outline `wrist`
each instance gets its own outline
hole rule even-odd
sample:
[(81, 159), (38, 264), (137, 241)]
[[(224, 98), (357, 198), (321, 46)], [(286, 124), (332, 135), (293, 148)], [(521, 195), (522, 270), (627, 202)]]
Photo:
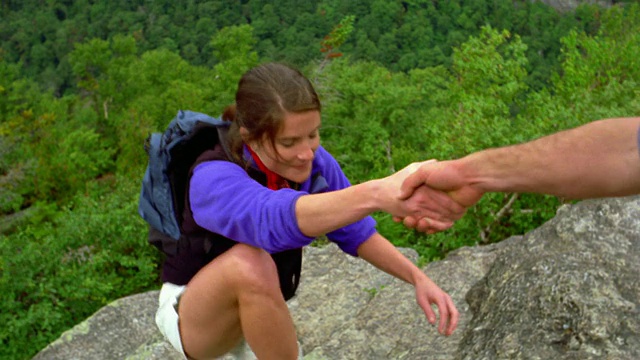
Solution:
[(353, 186), (358, 195), (357, 198), (359, 199), (360, 205), (364, 207), (365, 212), (368, 214), (379, 211), (384, 211), (385, 207), (385, 192), (382, 180), (378, 179), (375, 179)]
[(369, 197), (370, 203), (370, 207), (373, 211), (371, 212), (384, 211), (388, 208), (388, 190), (385, 188), (383, 179), (375, 179), (377, 180), (372, 180), (365, 183), (368, 188)]
[(411, 273), (410, 278), (410, 282), (414, 287), (418, 287), (421, 284), (427, 283), (431, 281), (429, 277), (421, 270), (418, 268), (416, 269), (419, 271), (415, 271)]
[(487, 192), (488, 180), (489, 179), (488, 174), (484, 175), (482, 165), (489, 161), (487, 160), (484, 152), (477, 152), (453, 161), (453, 166), (461, 181), (460, 187), (469, 187), (479, 192), (483, 193)]

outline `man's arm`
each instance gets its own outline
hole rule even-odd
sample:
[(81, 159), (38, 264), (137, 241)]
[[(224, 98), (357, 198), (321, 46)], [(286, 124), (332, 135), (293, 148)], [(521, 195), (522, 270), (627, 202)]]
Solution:
[(638, 132), (640, 125), (640, 118), (617, 118), (597, 121), (572, 129), (557, 133), (523, 144), (488, 150), (472, 154), (460, 160), (461, 170), (469, 182), (484, 192), (526, 192), (548, 194), (577, 199), (612, 196), (620, 196), (640, 193), (640, 153), (638, 149)]
[(447, 191), (462, 204), (470, 207), (486, 192), (524, 192), (548, 194), (569, 198), (578, 199), (613, 196), (622, 196), (640, 193), (640, 153), (638, 147), (638, 140), (640, 125), (640, 118), (618, 118), (595, 121), (573, 129), (563, 131), (522, 144), (480, 151), (469, 155), (460, 159), (433, 164), (424, 164), (413, 174), (406, 179), (402, 187), (404, 197), (408, 197), (416, 187), (424, 184), (437, 189)]

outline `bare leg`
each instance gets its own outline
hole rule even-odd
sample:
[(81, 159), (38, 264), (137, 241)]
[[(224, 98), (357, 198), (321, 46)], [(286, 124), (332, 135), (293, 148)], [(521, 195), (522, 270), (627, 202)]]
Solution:
[(242, 244), (238, 244), (201, 269), (189, 283), (179, 303), (180, 331), (184, 348), (189, 357), (196, 359), (204, 359), (220, 356), (232, 349), (240, 340), (243, 335), (258, 358), (262, 360), (279, 359), (296, 359), (298, 354), (295, 329), (286, 304), (280, 290), (276, 266), (269, 254), (260, 249)]

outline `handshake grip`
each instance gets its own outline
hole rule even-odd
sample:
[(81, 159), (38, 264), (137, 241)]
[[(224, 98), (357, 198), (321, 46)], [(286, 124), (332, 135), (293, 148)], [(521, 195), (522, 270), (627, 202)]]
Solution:
[(469, 184), (456, 168), (454, 161), (445, 161), (441, 162), (430, 160), (419, 163), (414, 163), (400, 171), (407, 171), (400, 187), (399, 199), (406, 202), (411, 206), (421, 208), (408, 216), (399, 216), (394, 213), (394, 221), (403, 223), (406, 227), (430, 234), (446, 230), (452, 226), (454, 222), (464, 216), (467, 209), (479, 201), (483, 193)]

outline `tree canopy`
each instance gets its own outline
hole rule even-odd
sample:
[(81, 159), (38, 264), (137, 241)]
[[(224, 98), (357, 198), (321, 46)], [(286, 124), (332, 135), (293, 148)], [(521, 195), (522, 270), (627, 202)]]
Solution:
[[(353, 184), (389, 174), (416, 160), (457, 158), (475, 150), (521, 142), (598, 119), (640, 114), (640, 4), (608, 7), (585, 5), (563, 15), (537, 1), (483, 1), (291, 1), (65, 1), (5, 1), (0, 4), (0, 166), (0, 321), (0, 358), (27, 359), (67, 329), (115, 298), (159, 287), (159, 253), (146, 243), (147, 228), (136, 210), (140, 181), (147, 161), (143, 145), (150, 132), (162, 131), (180, 108), (217, 115), (234, 100), (237, 81), (244, 71), (261, 62), (280, 61), (296, 65), (314, 82), (323, 104), (321, 142), (334, 155)], [(404, 228), (385, 214), (375, 214), (379, 231), (398, 245), (416, 248), (424, 262), (439, 259), (460, 246), (491, 243), (529, 231), (551, 218), (564, 199), (533, 194), (489, 194), (449, 231), (428, 236)]]

